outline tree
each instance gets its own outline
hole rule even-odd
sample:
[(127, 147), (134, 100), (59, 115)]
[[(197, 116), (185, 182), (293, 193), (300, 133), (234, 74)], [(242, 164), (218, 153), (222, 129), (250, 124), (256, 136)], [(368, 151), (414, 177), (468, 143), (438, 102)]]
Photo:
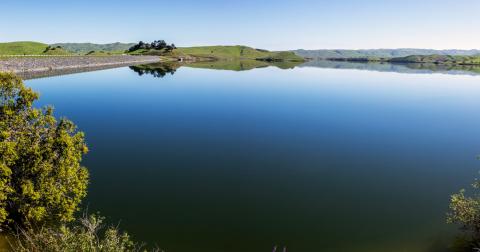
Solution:
[(480, 181), (476, 180), (472, 185), (472, 192), (467, 195), (465, 190), (462, 190), (458, 193), (451, 195), (450, 206), (449, 205), (450, 210), (447, 214), (447, 222), (450, 223), (459, 224), (464, 232), (463, 236), (457, 238), (457, 246), (461, 247), (463, 251), (477, 251), (480, 246)]
[(149, 49), (161, 50), (165, 49), (167, 51), (171, 51), (176, 48), (174, 44), (170, 45), (169, 45), (163, 40), (156, 40), (150, 43), (145, 43), (142, 41), (141, 41), (128, 49), (127, 52), (133, 52), (140, 49), (151, 50)]
[(30, 88), (25, 87), (21, 79), (11, 73), (0, 73), (0, 227), (5, 228), (17, 225), (40, 224), (72, 221), (79, 204), (86, 195), (89, 175), (87, 169), (80, 165), (83, 156), (88, 151), (84, 138), (84, 134), (78, 131), (74, 123), (66, 119), (56, 120), (53, 114), (53, 108), (49, 107), (38, 109), (32, 107), (34, 101), (40, 96)]

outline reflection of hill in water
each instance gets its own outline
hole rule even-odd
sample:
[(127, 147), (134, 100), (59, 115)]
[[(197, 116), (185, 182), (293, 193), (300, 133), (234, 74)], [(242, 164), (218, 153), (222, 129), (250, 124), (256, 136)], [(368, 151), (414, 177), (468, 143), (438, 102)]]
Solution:
[(349, 69), (373, 71), (384, 72), (390, 72), (414, 74), (430, 74), (437, 73), (457, 75), (480, 75), (480, 66), (455, 66), (428, 64), (402, 64), (380, 63), (370, 62), (372, 63), (335, 61), (310, 61), (305, 63), (291, 62), (267, 62), (252, 60), (240, 60), (236, 61), (225, 61), (191, 62), (186, 63), (174, 62), (167, 62), (139, 65), (129, 67), (140, 75), (146, 74), (161, 78), (169, 74), (174, 74), (178, 68), (183, 67), (236, 71), (245, 71), (259, 68), (263, 68), (273, 66), (282, 69), (291, 69), (297, 67), (311, 67), (335, 69)]
[(227, 60), (223, 61), (212, 61), (190, 62), (183, 63), (177, 62), (167, 62), (130, 66), (130, 68), (141, 76), (146, 74), (151, 75), (155, 77), (162, 78), (168, 74), (174, 74), (177, 69), (181, 67), (186, 67), (208, 69), (222, 70), (237, 71), (245, 71), (254, 69), (259, 68), (263, 68), (271, 66), (277, 67), (281, 69), (291, 69), (301, 64), (302, 63), (296, 62), (268, 62), (253, 60)]
[(312, 67), (336, 69), (350, 69), (374, 71), (385, 72), (410, 73), (411, 74), (427, 74), (438, 73), (458, 75), (480, 75), (480, 66), (459, 66), (461, 65), (454, 66), (430, 64), (402, 64), (380, 63), (372, 62), (368, 63), (358, 62), (330, 61), (321, 60), (317, 61), (310, 61), (298, 66), (301, 67)]
[(281, 69), (291, 69), (301, 64), (302, 63), (296, 62), (291, 62), (287, 61), (283, 62), (269, 62), (254, 60), (220, 60), (218, 61), (213, 61), (195, 62), (187, 63), (183, 66), (195, 68), (213, 69), (220, 70), (242, 71), (251, 70), (257, 68), (263, 68), (271, 66), (277, 67)]

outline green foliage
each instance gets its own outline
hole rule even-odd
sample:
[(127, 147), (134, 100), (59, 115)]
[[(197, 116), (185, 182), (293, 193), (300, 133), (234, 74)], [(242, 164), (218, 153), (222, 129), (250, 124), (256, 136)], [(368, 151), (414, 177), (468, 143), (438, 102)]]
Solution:
[(0, 55), (72, 55), (69, 51), (60, 46), (50, 46), (46, 44), (35, 42), (10, 42), (8, 43), (0, 43)]
[(32, 107), (33, 102), (40, 96), (29, 88), (25, 87), (21, 79), (9, 73), (0, 73), (0, 224), (4, 227), (18, 225), (71, 221), (82, 199), (86, 196), (88, 181), (88, 170), (80, 165), (82, 157), (88, 150), (84, 140), (84, 134), (77, 131), (76, 126), (70, 121), (63, 119), (57, 122), (54, 116), (52, 108), (36, 109)]
[(48, 46), (43, 52), (42, 54), (45, 55), (70, 55), (70, 53), (60, 46)]
[(456, 223), (460, 224), (467, 230), (477, 233), (480, 231), (480, 198), (476, 197), (471, 197), (465, 196), (465, 190), (461, 190), (460, 192), (451, 196), (450, 205), (450, 213), (448, 214), (447, 221), (450, 223)]
[(127, 50), (128, 53), (134, 52), (138, 50), (152, 50), (170, 52), (177, 48), (174, 44), (169, 45), (163, 40), (156, 40), (150, 43), (145, 43), (141, 41), (137, 44), (136, 44)]
[(23, 229), (15, 236), (11, 246), (13, 251), (18, 252), (41, 252), (45, 251), (54, 252), (75, 252), (79, 251), (94, 252), (128, 252), (141, 251), (141, 247), (133, 242), (127, 233), (121, 233), (117, 228), (113, 227), (103, 228), (104, 219), (94, 215), (82, 217), (77, 224), (69, 225), (63, 225), (59, 227), (45, 227), (38, 229)]
[(40, 55), (44, 52), (48, 45), (46, 44), (35, 42), (21, 41), (23, 42), (18, 42), (0, 43), (0, 55)]
[(459, 224), (465, 233), (457, 240), (461, 241), (463, 248), (472, 251), (476, 248), (479, 248), (480, 242), (480, 181), (476, 180), (472, 185), (473, 190), (469, 196), (466, 195), (466, 191), (462, 190), (458, 193), (454, 194), (451, 196), (449, 208), (450, 210), (447, 214), (447, 223)]

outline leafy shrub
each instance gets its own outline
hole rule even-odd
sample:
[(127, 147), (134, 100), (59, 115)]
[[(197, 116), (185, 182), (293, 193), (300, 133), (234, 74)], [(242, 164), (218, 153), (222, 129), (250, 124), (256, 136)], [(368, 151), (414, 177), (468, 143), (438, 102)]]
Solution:
[(457, 237), (456, 244), (457, 242), (457, 247), (461, 247), (461, 250), (457, 248), (460, 251), (478, 251), (480, 247), (480, 181), (476, 180), (472, 185), (472, 190), (468, 196), (465, 190), (462, 190), (458, 193), (451, 195), (450, 206), (449, 205), (450, 210), (447, 214), (447, 223), (459, 224), (464, 232), (462, 236)]
[(141, 41), (137, 44), (131, 47), (127, 52), (133, 52), (139, 50), (152, 50), (150, 49), (159, 50), (164, 50), (168, 52), (170, 52), (177, 48), (176, 47), (174, 44), (169, 45), (163, 40), (156, 40), (153, 42), (149, 43), (145, 43), (142, 41)]
[(126, 252), (147, 251), (142, 249), (142, 245), (135, 244), (127, 233), (122, 233), (115, 227), (109, 227), (105, 228), (103, 224), (104, 218), (93, 215), (82, 217), (77, 224), (65, 225), (58, 227), (46, 227), (38, 229), (20, 229), (18, 233), (14, 236), (11, 245), (12, 250), (16, 252), (41, 252), (45, 251), (54, 252), (76, 252), (80, 251), (95, 252)]
[(80, 165), (83, 156), (88, 150), (84, 140), (84, 134), (77, 131), (75, 124), (68, 120), (62, 118), (58, 123), (53, 114), (53, 108), (49, 107), (38, 109), (32, 107), (33, 102), (38, 99), (39, 95), (29, 88), (26, 88), (20, 78), (10, 73), (0, 73), (0, 227), (8, 228), (30, 224), (39, 224), (72, 221), (81, 201), (86, 195), (89, 175), (87, 169)]

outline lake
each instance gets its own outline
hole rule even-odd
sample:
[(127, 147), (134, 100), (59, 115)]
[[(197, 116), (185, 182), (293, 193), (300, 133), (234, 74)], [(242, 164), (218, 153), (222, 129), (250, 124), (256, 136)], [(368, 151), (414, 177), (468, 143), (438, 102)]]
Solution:
[(269, 252), (277, 245), (279, 251), (299, 252), (362, 251), (445, 251), (457, 233), (457, 227), (446, 224), (446, 214), (451, 194), (469, 186), (480, 170), (480, 161), (475, 160), (480, 151), (480, 76), (470, 70), (419, 68), (404, 66), (310, 62), (298, 67), (237, 67), (195, 66), (155, 71), (127, 67), (31, 80), (25, 83), (42, 94), (37, 106), (53, 104), (57, 116), (64, 116), (74, 121), (86, 135), (90, 151), (83, 163), (89, 168), (91, 175), (89, 194), (83, 205), (90, 213), (98, 211), (112, 223), (129, 232), (136, 239), (172, 252)]

